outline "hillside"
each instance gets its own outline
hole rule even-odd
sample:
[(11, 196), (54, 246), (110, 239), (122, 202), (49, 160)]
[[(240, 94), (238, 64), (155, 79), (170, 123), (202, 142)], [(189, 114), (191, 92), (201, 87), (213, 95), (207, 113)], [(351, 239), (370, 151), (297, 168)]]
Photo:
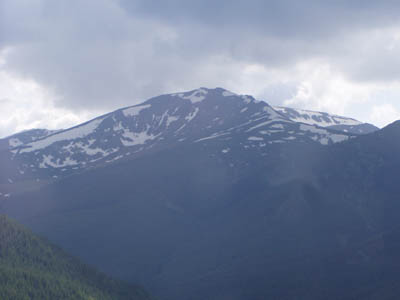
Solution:
[(1, 214), (0, 219), (0, 299), (86, 299), (124, 299), (141, 300), (150, 299), (142, 289), (114, 280), (73, 258), (33, 233)]

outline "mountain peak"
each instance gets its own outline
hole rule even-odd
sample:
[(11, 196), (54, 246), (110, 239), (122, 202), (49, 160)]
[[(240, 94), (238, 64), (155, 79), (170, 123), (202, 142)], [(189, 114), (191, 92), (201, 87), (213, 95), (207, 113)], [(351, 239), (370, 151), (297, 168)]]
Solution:
[(218, 100), (226, 98), (232, 98), (241, 99), (246, 105), (252, 102), (257, 103), (261, 102), (249, 95), (240, 95), (223, 88), (219, 87), (213, 88), (200, 87), (200, 88), (189, 91), (169, 94), (163, 95), (150, 99), (145, 102), (152, 102), (156, 99), (160, 100), (161, 96), (165, 102), (165, 97), (170, 98), (178, 98), (189, 101), (193, 104), (197, 105), (205, 100)]

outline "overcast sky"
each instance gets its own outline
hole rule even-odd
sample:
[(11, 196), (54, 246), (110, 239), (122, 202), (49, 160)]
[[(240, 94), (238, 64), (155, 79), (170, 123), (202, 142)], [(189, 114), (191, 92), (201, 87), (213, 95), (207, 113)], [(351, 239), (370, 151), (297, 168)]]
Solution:
[(138, 103), (158, 94), (194, 89), (200, 87), (222, 87), (237, 93), (252, 95), (271, 104), (318, 110), (351, 116), (381, 127), (400, 118), (400, 5), (400, 1), (329, 1), (265, 0), (229, 1), (207, 0), (199, 1), (159, 0), (0, 0), (0, 137), (32, 127), (65, 128), (120, 107)]

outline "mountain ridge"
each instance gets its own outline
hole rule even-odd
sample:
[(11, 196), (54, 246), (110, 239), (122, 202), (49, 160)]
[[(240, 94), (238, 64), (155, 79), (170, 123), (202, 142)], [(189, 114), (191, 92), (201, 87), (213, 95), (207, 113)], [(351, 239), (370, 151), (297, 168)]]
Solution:
[(211, 139), (230, 139), (234, 136), (242, 136), (242, 147), (252, 147), (256, 144), (263, 146), (273, 143), (289, 143), (296, 141), (311, 143), (329, 144), (348, 139), (352, 134), (324, 128), (313, 125), (294, 122), (273, 109), (271, 106), (248, 95), (238, 95), (221, 88), (211, 89), (201, 88), (187, 92), (161, 95), (149, 99), (140, 104), (119, 109), (68, 129), (52, 133), (35, 140), (14, 147), (10, 150), (14, 168), (13, 181), (32, 179), (46, 179), (69, 175), (75, 172), (139, 155), (142, 151), (154, 151), (182, 143), (199, 142)]

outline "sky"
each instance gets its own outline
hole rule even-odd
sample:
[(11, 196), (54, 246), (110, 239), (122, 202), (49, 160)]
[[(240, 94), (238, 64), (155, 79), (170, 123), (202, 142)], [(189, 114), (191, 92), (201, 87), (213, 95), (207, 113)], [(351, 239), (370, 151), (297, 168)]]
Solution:
[(348, 116), (382, 127), (400, 118), (400, 34), (399, 1), (323, 0), (296, 1), (284, 0), (211, 1), (167, 0), (0, 0), (0, 137), (31, 128), (66, 128), (121, 107), (136, 104), (159, 94), (190, 90), (201, 87), (221, 87), (240, 94), (249, 94), (270, 104), (315, 110)]

